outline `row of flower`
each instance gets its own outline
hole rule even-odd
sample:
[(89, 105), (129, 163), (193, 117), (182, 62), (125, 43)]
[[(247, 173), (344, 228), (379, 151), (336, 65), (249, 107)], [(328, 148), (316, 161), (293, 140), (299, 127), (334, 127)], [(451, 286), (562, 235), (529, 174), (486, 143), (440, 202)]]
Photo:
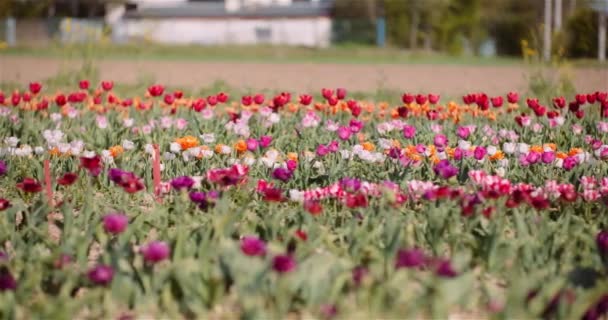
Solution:
[[(42, 83), (31, 83), (26, 90), (0, 95), (0, 288), (1, 313), (21, 317), (83, 316), (90, 317), (213, 317), (218, 316), (285, 317), (289, 315), (324, 317), (444, 317), (458, 311), (470, 316), (600, 318), (608, 309), (606, 273), (608, 264), (608, 190), (608, 97), (604, 92), (575, 95), (570, 101), (560, 96), (544, 103), (512, 92), (503, 97), (478, 93), (465, 95), (460, 102), (444, 102), (438, 94), (404, 94), (395, 104), (349, 99), (346, 89), (323, 89), (318, 96), (303, 94), (294, 100), (290, 92), (245, 94), (236, 102), (226, 92), (194, 98), (160, 85), (149, 86), (143, 96), (132, 96), (104, 80), (96, 89), (83, 80), (73, 92), (46, 94)], [(41, 301), (26, 299), (35, 294)]]

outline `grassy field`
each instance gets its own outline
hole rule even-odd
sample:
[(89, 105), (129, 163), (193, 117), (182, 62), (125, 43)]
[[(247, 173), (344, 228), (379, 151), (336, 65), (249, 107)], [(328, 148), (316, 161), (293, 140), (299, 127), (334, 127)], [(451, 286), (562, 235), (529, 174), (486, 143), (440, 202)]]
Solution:
[(49, 57), (79, 56), (86, 55), (98, 58), (178, 60), (207, 61), (248, 61), (273, 63), (282, 62), (339, 63), (366, 64), (372, 63), (419, 64), (489, 65), (514, 65), (522, 63), (521, 59), (506, 57), (482, 58), (470, 56), (458, 57), (435, 53), (421, 52), (411, 52), (395, 48), (378, 48), (369, 46), (351, 45), (344, 45), (321, 49), (298, 47), (272, 46), (218, 46), (210, 47), (189, 45), (181, 46), (171, 46), (151, 44), (147, 45), (134, 44), (128, 45), (97, 44), (93, 46), (81, 45), (64, 46), (60, 45), (52, 45), (43, 49), (35, 47), (17, 47), (0, 50), (0, 55), (11, 55)]

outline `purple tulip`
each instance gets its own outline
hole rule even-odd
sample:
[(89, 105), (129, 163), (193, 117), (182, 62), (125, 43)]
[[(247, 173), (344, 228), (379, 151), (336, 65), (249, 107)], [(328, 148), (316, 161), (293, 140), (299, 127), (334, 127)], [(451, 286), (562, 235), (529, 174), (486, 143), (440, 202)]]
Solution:
[(526, 156), (526, 161), (530, 164), (536, 164), (541, 158), (541, 154), (537, 152), (533, 151), (530, 151)]
[(293, 271), (296, 267), (296, 262), (291, 255), (278, 255), (273, 258), (272, 263), (273, 270), (281, 274), (286, 273)]
[(487, 152), (485, 148), (481, 146), (477, 146), (474, 151), (474, 158), (477, 160), (482, 160), (485, 156)]
[(349, 123), (349, 126), (352, 133), (357, 133), (361, 131), (364, 125), (365, 124), (361, 121), (355, 119), (351, 119)]
[(349, 127), (344, 126), (340, 126), (337, 131), (338, 137), (342, 140), (348, 140), (351, 136), (352, 133)]
[(15, 279), (8, 270), (3, 270), (1, 271), (0, 272), (0, 292), (5, 291), (13, 291), (17, 288), (17, 283)]
[(119, 234), (125, 231), (128, 224), (129, 219), (126, 215), (119, 213), (111, 213), (103, 216), (103, 227), (106, 232), (112, 234)]
[(415, 127), (411, 125), (405, 125), (403, 128), (403, 136), (407, 139), (412, 139), (416, 134), (416, 127)]
[(294, 172), (296, 169), (298, 165), (298, 162), (294, 160), (290, 159), (286, 161), (286, 165), (288, 170), (292, 172)]
[(355, 178), (350, 178), (346, 177), (340, 180), (340, 185), (343, 190), (349, 193), (354, 193), (358, 191), (361, 187), (361, 182), (359, 179)]
[(168, 244), (164, 242), (160, 241), (153, 241), (144, 246), (141, 250), (143, 256), (145, 261), (152, 263), (156, 263), (164, 260), (168, 258), (170, 254), (170, 248)]
[(246, 141), (247, 149), (250, 151), (254, 151), (258, 149), (259, 144), (257, 140), (252, 138), (248, 138)]
[(438, 263), (437, 265), (436, 274), (441, 277), (450, 278), (456, 277), (458, 274), (453, 268), (451, 264), (450, 260), (445, 259), (441, 259)]
[(333, 153), (338, 151), (339, 147), (339, 142), (334, 140), (335, 141), (331, 141), (327, 146), (329, 151)]
[(292, 176), (292, 172), (289, 170), (285, 168), (279, 167), (280, 168), (275, 168), (272, 173), (272, 177), (283, 182), (286, 182), (290, 180)]
[(464, 153), (462, 149), (458, 147), (457, 146), (454, 150), (454, 159), (460, 161), (458, 160), (462, 160), (464, 156)]
[(200, 204), (206, 202), (207, 198), (207, 196), (204, 192), (194, 191), (189, 193), (189, 197), (191, 201), (197, 204)]
[(449, 161), (449, 160), (444, 159), (435, 165), (433, 169), (435, 173), (436, 174), (447, 180), (448, 179), (457, 175), (458, 173), (458, 168), (454, 167)]
[(541, 159), (543, 163), (548, 164), (552, 163), (555, 159), (555, 153), (551, 151), (547, 151), (549, 152), (543, 152), (541, 156)]
[(447, 146), (448, 142), (448, 140), (446, 136), (442, 134), (437, 134), (436, 136), (435, 134), (433, 141), (434, 145), (438, 148), (444, 148)]
[(389, 157), (393, 159), (399, 159), (401, 156), (401, 149), (397, 147), (391, 147), (389, 150)]
[(110, 170), (109, 168), (108, 175), (110, 180), (116, 183), (120, 183), (122, 181), (122, 177), (125, 172), (123, 170), (116, 168), (111, 168)]
[(328, 147), (322, 144), (321, 144), (317, 147), (316, 152), (317, 156), (323, 157), (329, 153), (329, 151)]
[(103, 286), (107, 285), (112, 281), (114, 272), (111, 266), (104, 265), (99, 265), (92, 268), (88, 271), (88, 277), (91, 282), (97, 285), (101, 285)]
[(2, 176), (6, 174), (7, 172), (7, 166), (5, 162), (1, 160), (0, 161), (0, 176)]
[(461, 139), (465, 139), (465, 140), (470, 136), (471, 132), (470, 128), (465, 126), (459, 126), (457, 129), (457, 134)]
[(264, 256), (266, 253), (266, 244), (260, 239), (254, 236), (246, 236), (241, 239), (241, 245), (240, 243), (241, 250), (245, 255), (250, 256)]
[(576, 157), (572, 156), (565, 158), (563, 162), (563, 168), (567, 171), (569, 171), (573, 169), (578, 163), (578, 161)]
[(395, 268), (399, 269), (400, 268), (416, 268), (421, 267), (426, 263), (427, 258), (423, 251), (419, 249), (400, 249), (397, 253), (396, 261), (395, 264)]
[(259, 140), (259, 144), (261, 148), (267, 148), (271, 143), (273, 139), (271, 136), (263, 135), (265, 136), (261, 136)]
[(171, 185), (174, 189), (178, 190), (185, 189), (191, 189), (195, 182), (191, 177), (187, 176), (182, 176), (180, 177), (175, 178), (171, 181)]

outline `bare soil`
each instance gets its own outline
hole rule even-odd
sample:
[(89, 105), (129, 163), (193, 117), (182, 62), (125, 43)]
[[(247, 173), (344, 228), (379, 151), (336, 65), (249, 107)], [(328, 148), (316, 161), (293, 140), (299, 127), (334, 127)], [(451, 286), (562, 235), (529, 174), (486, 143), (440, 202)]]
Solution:
[[(528, 83), (527, 76), (528, 68), (520, 65), (498, 66), (373, 64), (294, 63), (224, 62), (159, 60), (111, 59), (97, 62), (100, 79), (108, 79), (127, 84), (134, 84), (143, 81), (156, 81), (162, 84), (184, 88), (198, 88), (210, 86), (216, 81), (221, 80), (234, 87), (245, 89), (286, 89), (299, 92), (316, 92), (324, 87), (345, 87), (352, 91), (372, 92), (381, 89), (426, 93), (431, 92), (449, 96), (460, 95), (469, 92), (485, 92), (492, 95), (503, 94), (512, 90), (526, 90)], [(10, 81), (25, 84), (31, 81), (43, 81), (60, 73), (79, 69), (81, 65), (78, 61), (68, 61), (64, 59), (41, 57), (0, 56), (0, 82)], [(571, 79), (580, 92), (590, 92), (598, 90), (608, 90), (608, 68), (578, 68), (570, 70)]]

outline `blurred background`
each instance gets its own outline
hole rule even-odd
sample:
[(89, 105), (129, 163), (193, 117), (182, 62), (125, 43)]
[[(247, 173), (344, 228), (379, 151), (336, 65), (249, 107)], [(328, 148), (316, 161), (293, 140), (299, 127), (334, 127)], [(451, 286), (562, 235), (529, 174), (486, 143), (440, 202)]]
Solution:
[[(17, 81), (43, 80), (72, 67), (89, 77), (108, 77), (129, 82), (155, 79), (177, 85), (208, 85), (212, 82), (222, 81), (234, 86), (257, 88), (292, 88), (296, 90), (315, 89), (320, 86), (352, 86), (357, 90), (396, 89), (431, 90), (447, 94), (457, 94), (467, 91), (483, 91), (521, 89), (538, 90), (592, 90), (608, 87), (608, 71), (604, 63), (606, 55), (606, 19), (608, 0), (128, 0), (1, 0), (0, 5), (0, 81)], [(257, 78), (243, 77), (245, 70)]]

